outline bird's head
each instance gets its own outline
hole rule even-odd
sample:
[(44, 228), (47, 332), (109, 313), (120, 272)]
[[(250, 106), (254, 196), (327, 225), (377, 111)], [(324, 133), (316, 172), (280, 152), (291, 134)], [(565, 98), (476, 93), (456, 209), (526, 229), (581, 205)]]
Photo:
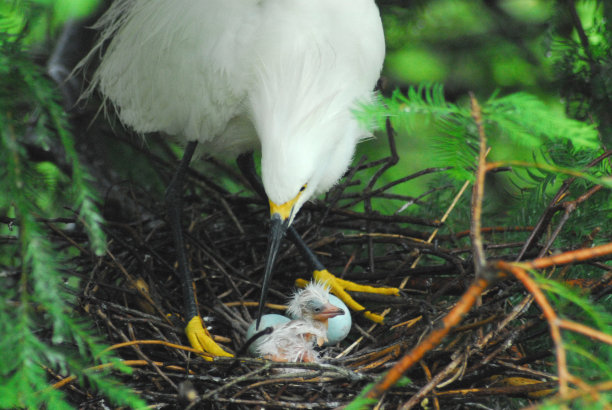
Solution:
[(297, 54), (292, 53), (293, 47), (288, 51), (292, 58), (277, 59), (278, 50), (274, 49), (266, 65), (260, 67), (255, 77), (253, 90), (249, 94), (249, 103), (251, 118), (261, 144), (261, 171), (263, 185), (269, 200), (272, 225), (269, 242), (269, 248), (264, 277), (261, 302), (265, 301), (265, 295), (275, 258), (283, 235), (305, 202), (327, 191), (339, 180), (349, 167), (357, 143), (371, 133), (355, 118), (354, 111), (361, 103), (369, 101), (373, 95), (371, 91), (380, 71), (378, 64), (373, 64), (376, 68), (367, 73), (355, 67), (350, 58), (342, 60), (336, 47), (331, 47), (327, 41), (316, 42), (316, 46)]
[(326, 140), (302, 134), (284, 140), (262, 143), (262, 181), (269, 201), (271, 218), (278, 217), (288, 225), (292, 223), (302, 206), (308, 201), (319, 194), (325, 192), (339, 179), (349, 166), (354, 150), (355, 142), (343, 144), (340, 138), (330, 138)]
[[(262, 177), (265, 190), (269, 200), (271, 222), (266, 263), (258, 316), (261, 317), (274, 262), (284, 235), (304, 203), (319, 194), (325, 192), (338, 181), (349, 166), (355, 149), (358, 133), (351, 122), (341, 122), (346, 129), (342, 130), (333, 126), (323, 132), (329, 138), (293, 138), (287, 143), (281, 141), (276, 145), (262, 144)], [(344, 135), (346, 138), (331, 138), (336, 134)], [(282, 149), (284, 144), (286, 149)]]
[(318, 282), (311, 282), (307, 287), (296, 292), (291, 299), (287, 312), (290, 317), (297, 317), (309, 320), (319, 321), (327, 325), (328, 320), (334, 317), (345, 314), (344, 310), (330, 303), (329, 298), (329, 287), (325, 284)]

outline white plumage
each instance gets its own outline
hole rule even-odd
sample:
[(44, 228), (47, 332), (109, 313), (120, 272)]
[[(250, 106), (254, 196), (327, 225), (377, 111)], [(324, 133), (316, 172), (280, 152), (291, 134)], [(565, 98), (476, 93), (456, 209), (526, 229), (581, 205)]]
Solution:
[(326, 340), (327, 329), (325, 325), (319, 322), (299, 319), (280, 325), (276, 326), (270, 335), (263, 336), (261, 341), (256, 346), (257, 355), (270, 360), (282, 362), (317, 362), (321, 359), (315, 346), (321, 346)]
[(232, 155), (255, 148), (262, 148), (262, 178), (267, 195), (273, 203), (282, 204), (296, 197), (302, 187), (306, 186), (293, 208), (291, 219), (306, 201), (314, 195), (327, 191), (346, 171), (358, 141), (369, 135), (368, 130), (362, 129), (351, 113), (360, 103), (370, 100), (384, 59), (384, 38), (378, 10), (373, 0), (118, 0), (98, 24), (103, 30), (101, 44), (114, 36), (94, 77), (91, 89), (97, 87), (112, 104), (125, 124), (142, 133), (160, 131), (186, 141), (197, 141), (204, 144), (203, 151), (214, 154)]
[(329, 307), (329, 293), (330, 289), (327, 284), (315, 281), (308, 284), (304, 289), (300, 289), (295, 292), (289, 302), (287, 312), (288, 316), (295, 319), (319, 320), (318, 315), (322, 312), (325, 307)]
[[(277, 361), (302, 362), (316, 362), (320, 359), (319, 354), (315, 347), (321, 347), (328, 339), (328, 321), (333, 318), (344, 316), (349, 313), (329, 302), (329, 288), (326, 284), (318, 282), (311, 282), (305, 289), (299, 290), (293, 295), (289, 303), (287, 314), (295, 319), (288, 322), (274, 325), (271, 333), (261, 337), (261, 340), (255, 341), (255, 351), (259, 356)], [(252, 335), (255, 331), (253, 324), (249, 329)]]
[[(317, 281), (313, 281), (305, 288), (297, 291), (291, 299), (286, 313), (291, 319), (324, 320), (327, 327), (327, 331), (326, 336), (327, 340), (326, 345), (333, 345), (345, 339), (349, 333), (352, 325), (352, 319), (349, 309), (343, 301), (330, 293), (330, 288), (327, 283)], [(344, 312), (344, 314), (334, 315), (328, 318), (315, 317), (324, 307), (329, 305), (333, 305)]]

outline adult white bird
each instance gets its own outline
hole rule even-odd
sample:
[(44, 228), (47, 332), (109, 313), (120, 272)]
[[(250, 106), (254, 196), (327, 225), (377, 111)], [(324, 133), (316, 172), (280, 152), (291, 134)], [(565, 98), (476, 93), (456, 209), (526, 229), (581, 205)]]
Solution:
[[(167, 193), (168, 211), (178, 255), (179, 274), (182, 279), (189, 340), (194, 347), (215, 355), (229, 355), (210, 338), (203, 326), (193, 297), (192, 278), (187, 265), (179, 216), (182, 180), (198, 142), (203, 151), (212, 155), (234, 155), (255, 149), (260, 149), (263, 185), (270, 204), (272, 227), (260, 306), (264, 303), (274, 260), (282, 237), (304, 203), (333, 186), (348, 168), (357, 142), (371, 134), (354, 117), (353, 110), (370, 100), (383, 63), (385, 44), (379, 11), (372, 0), (117, 0), (100, 20), (101, 38), (92, 55), (108, 45), (89, 89), (98, 88), (115, 109), (123, 123), (140, 133), (160, 132), (173, 136), (186, 143), (185, 153)], [(323, 268), (317, 269), (316, 278), (325, 281), (341, 296), (346, 286)], [(364, 310), (344, 292), (343, 298), (350, 308)], [(353, 289), (367, 291), (372, 289), (358, 287)]]

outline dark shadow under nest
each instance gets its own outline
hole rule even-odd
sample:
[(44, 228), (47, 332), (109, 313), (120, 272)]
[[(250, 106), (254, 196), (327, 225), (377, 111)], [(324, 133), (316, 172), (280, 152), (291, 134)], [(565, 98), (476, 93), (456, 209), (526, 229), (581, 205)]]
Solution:
[[(399, 199), (386, 191), (387, 186), (378, 179), (396, 163), (392, 135), (388, 135), (392, 156), (370, 162), (362, 157), (325, 200), (305, 205), (294, 225), (332, 273), (357, 282), (382, 286), (397, 286), (407, 281), (401, 297), (358, 294), (354, 298), (377, 314), (389, 308), (385, 324), (377, 325), (353, 311), (353, 331), (345, 341), (324, 350), (325, 363), (288, 365), (247, 358), (207, 361), (183, 349), (155, 344), (138, 344), (116, 348), (116, 354), (136, 369), (131, 376), (117, 376), (156, 408), (241, 408), (264, 407), (289, 408), (334, 408), (348, 403), (439, 324), (474, 278), (468, 232), (439, 234), (433, 243), (425, 242), (440, 223), (399, 215), (383, 215), (372, 209), (372, 197)], [(136, 138), (106, 134), (107, 141), (88, 139), (87, 155), (95, 155), (102, 164), (94, 145), (111, 146), (125, 144), (123, 150), (131, 150), (129, 165), (137, 169), (132, 182), (127, 182), (104, 165), (95, 171), (104, 196), (102, 207), (107, 223), (108, 253), (100, 259), (88, 253), (85, 235), (53, 223), (58, 246), (74, 247), (79, 255), (72, 261), (76, 269), (66, 273), (82, 278), (77, 309), (90, 318), (109, 345), (137, 340), (189, 345), (183, 333), (181, 290), (174, 269), (175, 253), (164, 210), (163, 189), (135, 184), (154, 169), (163, 184), (171, 177), (174, 167), (171, 151), (164, 139), (152, 136), (146, 150)], [(528, 305), (520, 305), (525, 293), (515, 280), (498, 281), (482, 295), (482, 305), (475, 307), (439, 346), (405, 374), (411, 380), (388, 391), (383, 398), (384, 408), (395, 408), (410, 400), (417, 406), (430, 407), (433, 398), (416, 392), (429, 383), (437, 383), (437, 399), (441, 408), (512, 408), (527, 404), (529, 399), (553, 391), (555, 375), (542, 370), (554, 359), (550, 349), (531, 350), (530, 341), (547, 335), (546, 321), (525, 312)], [(216, 160), (197, 161), (186, 185), (183, 216), (190, 264), (194, 274), (200, 312), (216, 339), (235, 354), (243, 347), (246, 329), (256, 314), (267, 241), (267, 205), (260, 201), (234, 169)], [(310, 279), (311, 273), (295, 248), (286, 239), (276, 266), (268, 303), (284, 304), (293, 290), (295, 278)], [(106, 399), (68, 384), (65, 389), (80, 408), (104, 408)], [(491, 246), (511, 255), (521, 244), (509, 243)], [(233, 183), (237, 193), (230, 193), (209, 179)], [(288, 366), (297, 367), (300, 372), (284, 373), (277, 370)], [(363, 204), (364, 211), (349, 210), (350, 205)], [(433, 376), (445, 373), (443, 379), (431, 381)], [(447, 365), (452, 362), (460, 364), (449, 371)], [(434, 168), (421, 174), (442, 171)], [(418, 205), (428, 206), (425, 198)], [(270, 308), (269, 313), (283, 313)]]

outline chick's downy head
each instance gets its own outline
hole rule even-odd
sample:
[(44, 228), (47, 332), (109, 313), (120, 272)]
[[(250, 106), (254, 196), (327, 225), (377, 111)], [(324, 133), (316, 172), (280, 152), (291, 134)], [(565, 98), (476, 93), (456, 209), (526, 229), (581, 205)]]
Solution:
[(321, 282), (312, 282), (305, 288), (297, 291), (293, 296), (289, 304), (287, 312), (291, 317), (317, 321), (327, 325), (327, 321), (334, 317), (345, 314), (344, 310), (334, 305), (329, 302), (329, 286)]

